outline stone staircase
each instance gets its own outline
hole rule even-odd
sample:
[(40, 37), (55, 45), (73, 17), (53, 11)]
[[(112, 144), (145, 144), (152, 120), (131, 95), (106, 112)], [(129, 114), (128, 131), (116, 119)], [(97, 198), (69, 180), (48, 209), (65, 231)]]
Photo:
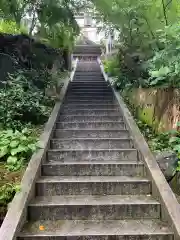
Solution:
[(99, 45), (76, 45), (76, 46), (73, 52), (73, 56), (76, 57), (82, 58), (86, 56), (87, 57), (94, 57), (94, 59), (101, 55), (101, 46)]
[(18, 240), (78, 240), (76, 239), (85, 240), (89, 239), (102, 240), (174, 240), (173, 232), (161, 218), (161, 204), (152, 197), (152, 185), (151, 181), (147, 176), (146, 169), (143, 163), (138, 159), (138, 151), (134, 148), (133, 139), (126, 127), (124, 120), (117, 101), (110, 86), (105, 82), (98, 63), (94, 62), (79, 62), (74, 76), (74, 80), (70, 83), (62, 106), (59, 113), (59, 117), (56, 123), (56, 127), (47, 152), (47, 160), (42, 164), (41, 176), (36, 182), (35, 190), (36, 194), (35, 198), (28, 204), (28, 222), (23, 228), (19, 235)]

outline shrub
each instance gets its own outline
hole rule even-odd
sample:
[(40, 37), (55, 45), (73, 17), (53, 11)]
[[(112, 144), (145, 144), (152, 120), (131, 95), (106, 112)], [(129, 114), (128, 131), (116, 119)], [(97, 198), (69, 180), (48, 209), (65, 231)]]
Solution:
[[(5, 83), (4, 82), (4, 87), (0, 89), (0, 103), (1, 101), (0, 110), (0, 123), (2, 128), (14, 128), (21, 129), (23, 124), (31, 123), (34, 124), (40, 124), (44, 123), (47, 119), (49, 114), (49, 107), (53, 103), (46, 98), (44, 94), (44, 90), (45, 86), (42, 87), (42, 89), (38, 89), (26, 76), (21, 72), (12, 75), (9, 76), (9, 80)], [(47, 100), (47, 105), (46, 103)]]
[(9, 169), (12, 170), (16, 170), (20, 168), (23, 164), (24, 161), (29, 159), (32, 154), (37, 148), (37, 139), (35, 136), (31, 136), (31, 131), (27, 129), (23, 129), (21, 132), (16, 130), (15, 132), (11, 129), (8, 130), (2, 131), (0, 133), (0, 160), (6, 162)]

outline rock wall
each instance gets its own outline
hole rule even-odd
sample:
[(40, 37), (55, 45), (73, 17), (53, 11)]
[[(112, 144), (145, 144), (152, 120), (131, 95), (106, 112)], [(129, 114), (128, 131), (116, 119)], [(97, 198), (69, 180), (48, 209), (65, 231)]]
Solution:
[(55, 49), (25, 35), (13, 35), (2, 33), (0, 33), (0, 83), (6, 79), (8, 73), (13, 71), (18, 68), (41, 69), (52, 69), (55, 61), (59, 60), (59, 68), (63, 71), (64, 69), (68, 70), (69, 66), (69, 53), (67, 50), (59, 49)]
[(134, 108), (139, 119), (143, 121), (153, 128), (156, 132), (169, 131), (167, 130), (175, 129), (178, 121), (180, 121), (180, 89), (173, 89), (165, 88), (161, 89), (149, 88), (148, 89), (142, 88), (137, 88), (132, 90), (124, 91), (123, 94), (126, 98), (127, 96), (130, 103)]

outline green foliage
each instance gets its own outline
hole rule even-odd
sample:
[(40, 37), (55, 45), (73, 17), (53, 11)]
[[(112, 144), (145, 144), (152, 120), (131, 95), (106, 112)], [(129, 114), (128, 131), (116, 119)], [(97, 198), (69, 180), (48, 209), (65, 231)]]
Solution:
[(25, 34), (27, 33), (27, 29), (25, 27), (17, 25), (16, 22), (9, 20), (3, 20), (3, 18), (0, 22), (0, 32), (10, 34), (19, 34), (23, 33)]
[(27, 129), (23, 129), (21, 132), (16, 130), (14, 131), (11, 129), (7, 130), (5, 130), (0, 132), (0, 160), (3, 161), (7, 162), (7, 165), (10, 170), (18, 170), (22, 165), (24, 161), (24, 160), (28, 160), (37, 147), (36, 142), (37, 142), (37, 138), (33, 136), (31, 136), (31, 131)]
[(168, 27), (166, 27), (164, 31), (159, 31), (159, 39), (162, 45), (162, 50), (156, 52), (154, 57), (148, 62), (149, 64), (149, 75), (150, 73), (149, 84), (152, 85), (160, 86), (173, 87), (179, 87), (180, 85), (180, 80), (179, 82), (180, 76), (180, 36), (179, 29), (180, 25), (176, 24)]
[(120, 71), (119, 66), (119, 59), (118, 61), (117, 57), (114, 58), (106, 60), (103, 61), (104, 67), (105, 72), (111, 77), (119, 76), (118, 75)]
[[(103, 20), (106, 24), (106, 28), (113, 28), (119, 30), (119, 41), (121, 44), (121, 50), (125, 48), (127, 50), (122, 52), (125, 59), (125, 63), (127, 68), (125, 74), (128, 78), (131, 85), (136, 86), (141, 86), (146, 87), (150, 86), (179, 87), (180, 85), (179, 81), (180, 71), (179, 73), (180, 65), (180, 60), (179, 23), (180, 9), (178, 1), (167, 0), (148, 0), (144, 1), (140, 0), (135, 1), (131, 0), (124, 1), (122, 0), (105, 0), (101, 1), (95, 0), (93, 1)], [(126, 57), (134, 52), (138, 52), (145, 55), (143, 60), (146, 62), (137, 61), (131, 67), (131, 64)], [(123, 69), (121, 65), (120, 67), (123, 72)], [(120, 78), (117, 82), (121, 81)], [(149, 58), (150, 60), (146, 63)], [(122, 79), (123, 83), (124, 79)]]
[[(21, 129), (23, 123), (25, 124), (29, 123), (34, 124), (39, 124), (43, 123), (47, 120), (49, 113), (48, 106), (52, 106), (52, 101), (46, 98), (44, 93), (46, 85), (43, 77), (42, 87), (40, 83), (38, 87), (23, 74), (23, 72), (18, 72), (12, 75), (9, 75), (9, 80), (5, 84), (4, 88), (0, 88), (0, 99), (1, 103), (0, 108), (0, 120), (1, 128), (8, 128)], [(37, 79), (33, 79), (34, 83)]]
[(20, 185), (12, 184), (8, 183), (0, 187), (0, 206), (6, 206), (7, 204), (7, 203), (11, 202), (15, 194), (20, 191)]

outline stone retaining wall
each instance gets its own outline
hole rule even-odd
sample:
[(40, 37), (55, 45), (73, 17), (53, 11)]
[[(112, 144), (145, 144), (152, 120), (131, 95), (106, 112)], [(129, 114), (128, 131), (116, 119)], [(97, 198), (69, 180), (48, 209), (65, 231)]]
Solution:
[(142, 88), (135, 88), (137, 89), (127, 90), (129, 91), (124, 91), (123, 95), (128, 98), (131, 105), (135, 108), (138, 118), (146, 123), (158, 132), (160, 132), (170, 130), (176, 128), (178, 120), (179, 122), (180, 120), (180, 89), (169, 89), (165, 88), (161, 89), (150, 88), (146, 89)]

